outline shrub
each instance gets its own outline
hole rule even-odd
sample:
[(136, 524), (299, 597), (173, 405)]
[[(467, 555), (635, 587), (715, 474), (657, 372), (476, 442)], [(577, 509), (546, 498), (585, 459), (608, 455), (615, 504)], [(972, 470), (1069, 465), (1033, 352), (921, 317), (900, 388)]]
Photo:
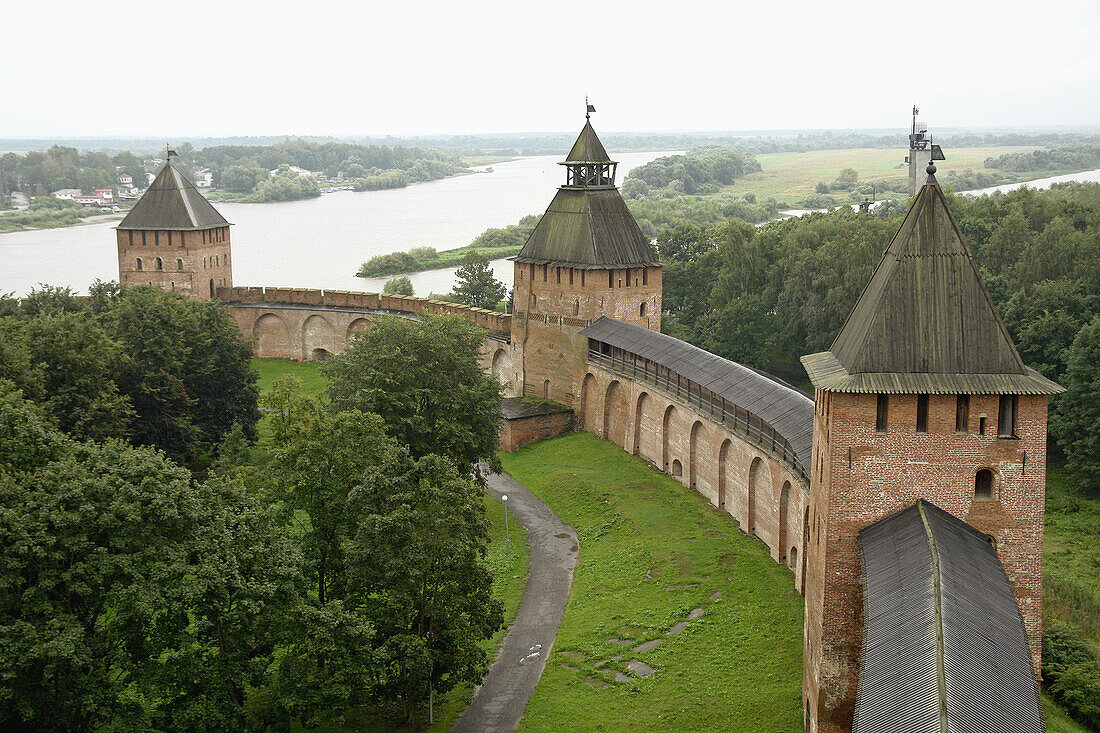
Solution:
[(1095, 729), (1100, 729), (1100, 663), (1092, 649), (1074, 628), (1062, 625), (1054, 625), (1044, 630), (1042, 642), (1044, 688), (1050, 696), (1062, 705), (1076, 721)]

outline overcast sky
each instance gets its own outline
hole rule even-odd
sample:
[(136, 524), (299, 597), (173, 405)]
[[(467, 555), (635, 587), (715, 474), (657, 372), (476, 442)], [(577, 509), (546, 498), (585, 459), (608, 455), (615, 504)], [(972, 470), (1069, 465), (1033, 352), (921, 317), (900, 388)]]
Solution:
[(593, 121), (604, 131), (906, 127), (910, 105), (917, 101), (931, 128), (1100, 124), (1100, 0), (901, 2), (751, 2), (666, 0), (662, 2), (414, 2), (350, 2), (240, 3), (230, 0), (173, 3), (137, 1), (104, 4), (65, 2), (18, 1), (5, 5), (0, 46), (0, 137), (88, 136), (352, 135), (570, 131), (578, 127), (587, 93), (599, 110)]

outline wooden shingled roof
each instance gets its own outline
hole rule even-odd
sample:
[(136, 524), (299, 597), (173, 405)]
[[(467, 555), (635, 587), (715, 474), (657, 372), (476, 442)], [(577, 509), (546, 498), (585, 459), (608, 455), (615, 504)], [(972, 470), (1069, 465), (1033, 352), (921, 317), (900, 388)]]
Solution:
[(954, 731), (996, 731), (1006, 733), (1042, 733), (1045, 719), (1035, 680), (1023, 619), (1007, 577), (987, 535), (923, 499), (915, 504), (860, 530), (859, 539), (863, 567), (864, 629), (853, 733), (950, 733)]
[[(522, 263), (551, 264), (588, 269), (608, 269), (660, 265), (659, 259), (649, 240), (642, 232), (615, 185), (583, 187), (565, 185), (559, 189), (542, 218), (515, 259)], [(565, 163), (570, 164), (611, 162), (590, 123), (586, 122)]]
[(589, 120), (585, 125), (567, 156), (564, 164), (579, 163), (589, 163), (612, 162), (609, 156), (594, 130)]
[(158, 174), (149, 188), (118, 225), (116, 229), (129, 230), (197, 230), (228, 226), (229, 224), (213, 206), (179, 170), (175, 168), (169, 160)]
[(998, 315), (933, 172), (921, 190), (830, 350), (801, 358), (815, 387), (840, 392), (1054, 394), (1062, 388), (1025, 366)]

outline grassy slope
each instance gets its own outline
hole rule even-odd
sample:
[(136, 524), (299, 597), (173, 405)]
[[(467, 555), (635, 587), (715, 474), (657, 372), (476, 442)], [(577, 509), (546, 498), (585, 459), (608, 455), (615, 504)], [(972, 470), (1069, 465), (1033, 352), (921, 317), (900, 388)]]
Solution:
[[(731, 191), (740, 195), (752, 192), (760, 199), (773, 196), (781, 200), (793, 200), (814, 193), (817, 182), (832, 182), (844, 168), (854, 168), (859, 174), (859, 181), (873, 181), (908, 177), (907, 165), (904, 161), (905, 151), (894, 149), (840, 149), (792, 153), (763, 154), (756, 156), (763, 170), (737, 180)], [(971, 168), (983, 171), (986, 157), (1035, 150), (1027, 146), (1004, 146), (949, 149), (945, 153), (947, 161), (937, 161), (937, 176), (941, 182), (947, 183), (947, 174), (952, 170), (962, 171)], [(1027, 178), (1039, 178), (1040, 174), (1028, 174)]]
[[(789, 572), (771, 560), (764, 545), (740, 534), (733, 519), (710, 508), (701, 497), (612, 444), (584, 433), (541, 442), (502, 458), (507, 469), (579, 532), (581, 561), (554, 651), (521, 725), (522, 731), (593, 730), (741, 730), (800, 731), (801, 637), (804, 609)], [(612, 674), (633, 658), (646, 662), (658, 670), (648, 678), (616, 684)], [(666, 637), (664, 632), (698, 606), (707, 612), (678, 636)], [(660, 647), (597, 667), (642, 641), (664, 638)], [(609, 684), (597, 690), (585, 681), (589, 675)], [(632, 640), (631, 647), (611, 643), (611, 638)]]
[[(494, 573), (493, 595), (504, 602), (505, 627), (482, 645), (491, 658), (495, 656), (509, 625), (515, 618), (527, 580), (529, 558), (526, 548), (526, 532), (513, 514), (508, 524), (512, 551), (510, 555), (505, 553), (505, 524), (501, 505), (486, 494), (484, 498), (488, 517), (491, 523), (490, 542), (486, 563)], [(302, 380), (304, 393), (316, 396), (321, 393), (327, 383), (316, 362), (304, 363), (280, 359), (253, 358), (253, 367), (261, 374), (259, 385), (261, 393), (269, 389), (276, 379), (284, 374), (292, 374)], [(467, 688), (454, 691), (445, 698), (437, 701), (435, 726), (426, 726), (426, 710), (423, 721), (417, 720), (407, 730), (420, 730), (445, 731), (464, 708), (472, 691)], [(373, 719), (365, 716), (347, 722), (348, 727), (337, 725), (322, 726), (322, 731), (379, 731), (398, 730), (389, 721)], [(267, 434), (262, 425), (269, 418), (265, 417), (261, 419), (260, 436)]]

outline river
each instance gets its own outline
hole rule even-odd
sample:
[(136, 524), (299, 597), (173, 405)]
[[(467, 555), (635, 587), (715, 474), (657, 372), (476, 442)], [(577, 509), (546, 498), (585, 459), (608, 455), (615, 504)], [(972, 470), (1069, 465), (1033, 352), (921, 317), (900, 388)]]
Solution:
[[(560, 156), (537, 156), (493, 165), (492, 174), (479, 167), (476, 173), (390, 190), (371, 192), (337, 192), (309, 200), (264, 204), (223, 203), (214, 205), (232, 224), (234, 284), (249, 286), (281, 286), (368, 291), (379, 291), (386, 280), (355, 277), (359, 265), (372, 256), (426, 245), (441, 250), (463, 246), (487, 228), (514, 224), (524, 215), (542, 213), (565, 178)], [(23, 295), (40, 283), (70, 287), (83, 293), (95, 279), (117, 280), (116, 220), (65, 228), (0, 234), (0, 293)], [(454, 282), (454, 268), (410, 274), (416, 295), (449, 292)], [(619, 183), (632, 168), (680, 151), (617, 153)], [(510, 285), (512, 279), (511, 262), (499, 259), (492, 264), (497, 278)]]

